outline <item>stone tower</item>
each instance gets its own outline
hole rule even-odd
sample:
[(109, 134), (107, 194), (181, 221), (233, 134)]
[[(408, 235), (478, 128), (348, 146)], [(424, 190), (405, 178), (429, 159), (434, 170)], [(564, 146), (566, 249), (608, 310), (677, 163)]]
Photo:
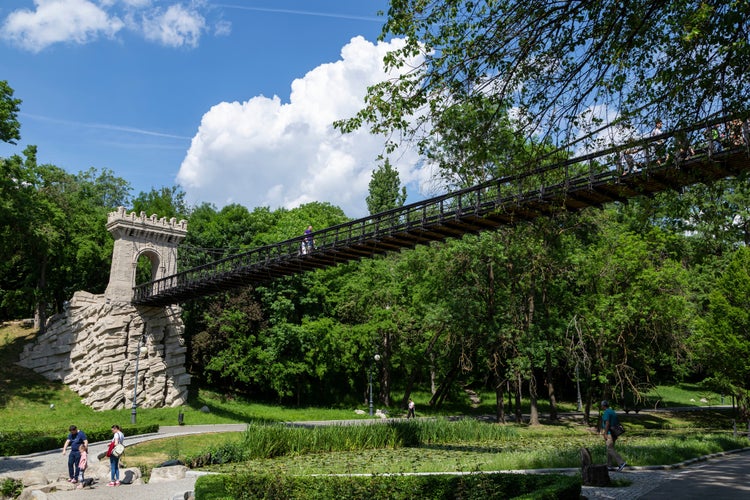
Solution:
[(186, 403), (190, 377), (185, 368), (184, 325), (181, 318), (181, 308), (177, 305), (158, 307), (135, 306), (131, 303), (138, 260), (144, 255), (151, 261), (151, 276), (154, 280), (176, 272), (177, 247), (187, 234), (187, 222), (127, 212), (121, 207), (108, 215), (107, 228), (115, 239), (109, 284), (103, 296), (80, 291), (74, 294), (65, 311), (50, 318), (45, 333), (24, 347), (19, 364), (33, 370), (51, 380), (62, 381), (81, 396), (82, 402), (97, 410), (133, 407), (133, 416), (136, 407), (149, 408), (181, 405)]
[(135, 283), (137, 262), (141, 256), (147, 256), (151, 262), (151, 280), (159, 279), (176, 273), (177, 247), (187, 234), (187, 221), (178, 221), (174, 218), (168, 221), (164, 218), (158, 219), (156, 215), (148, 217), (142, 211), (139, 216), (132, 212), (128, 215), (122, 206), (116, 211), (109, 214), (107, 228), (115, 239), (109, 284), (105, 292), (105, 297), (113, 302), (131, 302)]

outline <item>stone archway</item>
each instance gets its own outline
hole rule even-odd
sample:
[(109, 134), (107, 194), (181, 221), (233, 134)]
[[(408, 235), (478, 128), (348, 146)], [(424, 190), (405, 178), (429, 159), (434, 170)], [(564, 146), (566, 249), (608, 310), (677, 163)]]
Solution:
[[(137, 253), (134, 258), (135, 263), (134, 268), (134, 273), (133, 284), (137, 285), (163, 277), (164, 273), (161, 265), (162, 259), (161, 255), (155, 250), (151, 248), (145, 248)], [(144, 260), (148, 261), (149, 270), (147, 279), (141, 279), (142, 269)]]

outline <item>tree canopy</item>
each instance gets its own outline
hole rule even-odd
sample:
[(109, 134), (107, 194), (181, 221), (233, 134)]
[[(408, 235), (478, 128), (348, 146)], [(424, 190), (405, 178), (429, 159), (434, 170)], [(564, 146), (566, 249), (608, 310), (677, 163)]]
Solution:
[(14, 91), (5, 80), (0, 80), (0, 141), (15, 144), (17, 140), (20, 140), (20, 123), (17, 118), (18, 113), (20, 108), (21, 100), (13, 97)]
[(692, 122), (721, 110), (747, 114), (750, 104), (750, 82), (745, 73), (750, 64), (750, 4), (744, 0), (596, 0), (583, 2), (567, 0), (391, 0), (382, 37), (404, 37), (407, 44), (385, 56), (386, 68), (415, 67), (401, 76), (369, 87), (365, 108), (354, 117), (336, 124), (345, 131), (368, 125), (377, 132), (401, 132), (424, 147), (432, 135), (440, 132), (440, 120), (453, 109), (481, 99), (493, 103), (497, 113), (480, 116), (471, 136), (481, 135), (503, 111), (512, 109), (523, 135), (550, 137), (563, 146), (589, 132), (598, 119), (614, 116), (635, 126), (652, 125), (656, 117), (669, 118), (672, 126)]

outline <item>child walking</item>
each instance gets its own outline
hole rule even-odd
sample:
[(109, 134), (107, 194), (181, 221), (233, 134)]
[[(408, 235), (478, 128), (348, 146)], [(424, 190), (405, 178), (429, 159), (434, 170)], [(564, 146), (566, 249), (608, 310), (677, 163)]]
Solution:
[(84, 486), (84, 476), (85, 470), (87, 466), (87, 445), (82, 443), (79, 447), (80, 459), (79, 458), (78, 468), (79, 472), (77, 489), (82, 489)]

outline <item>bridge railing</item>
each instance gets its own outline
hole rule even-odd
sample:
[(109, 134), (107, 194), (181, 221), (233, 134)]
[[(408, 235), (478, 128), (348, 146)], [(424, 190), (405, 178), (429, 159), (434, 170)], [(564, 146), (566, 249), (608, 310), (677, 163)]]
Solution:
[[(573, 158), (529, 165), (523, 173), (498, 178), (467, 188), (313, 232), (314, 248), (307, 254), (304, 249), (305, 236), (301, 236), (227, 257), (134, 287), (134, 302), (165, 293), (171, 289), (198, 286), (205, 287), (213, 281), (220, 281), (240, 270), (296, 259), (314, 259), (316, 254), (325, 253), (328, 257), (339, 249), (350, 249), (360, 245), (374, 245), (383, 238), (414, 230), (428, 231), (437, 224), (449, 225), (451, 220), (475, 214), (480, 217), (489, 213), (510, 210), (535, 200), (546, 202), (553, 199), (561, 199), (572, 190), (589, 188), (607, 179), (617, 183), (626, 168), (623, 158), (623, 151), (638, 151), (639, 170), (662, 168), (662, 161), (677, 163), (704, 155), (710, 157), (718, 153), (719, 145), (709, 138), (698, 139), (689, 145), (690, 138), (698, 131), (712, 130), (713, 125), (729, 123), (734, 117), (721, 117), (688, 127), (606, 148)], [(741, 131), (732, 138), (732, 147), (743, 147), (750, 153), (750, 133), (747, 120), (744, 116), (741, 120)], [(692, 157), (682, 154), (686, 147), (691, 148)], [(379, 251), (388, 251), (386, 246)]]

